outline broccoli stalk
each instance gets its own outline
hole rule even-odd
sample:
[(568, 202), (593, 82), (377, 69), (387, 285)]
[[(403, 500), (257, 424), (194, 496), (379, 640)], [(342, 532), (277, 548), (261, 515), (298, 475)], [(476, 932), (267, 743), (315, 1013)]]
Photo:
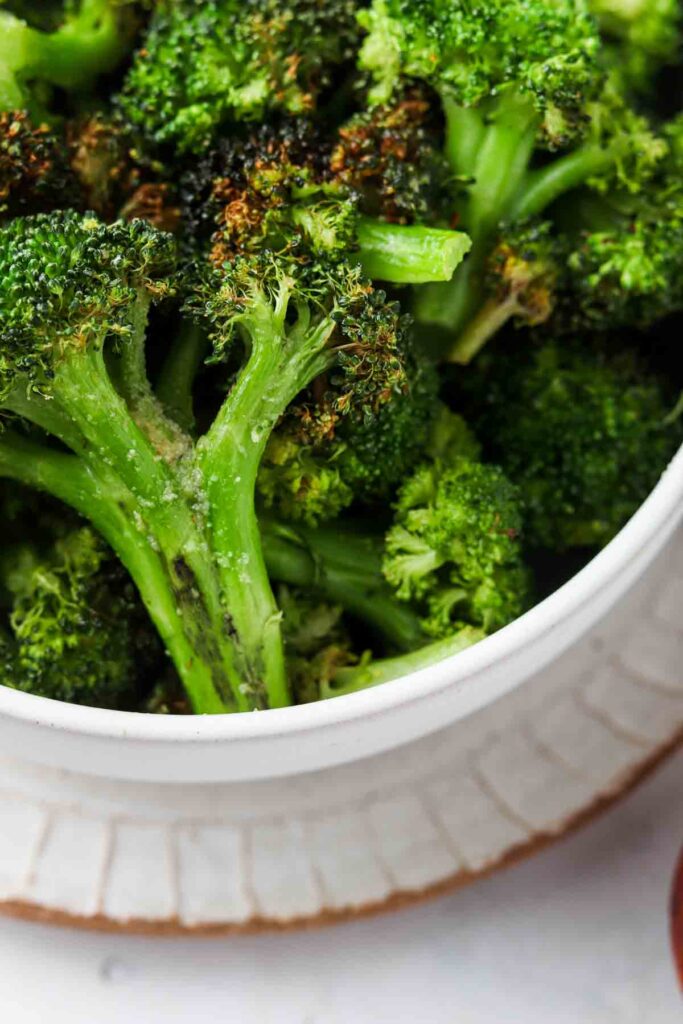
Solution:
[(351, 265), (255, 256), (219, 270), (207, 267), (187, 305), (210, 323), (215, 363), (243, 348), (244, 363), (212, 425), (196, 443), (167, 416), (149, 386), (145, 368), (146, 318), (151, 302), (172, 290), (173, 240), (140, 221), (108, 226), (71, 212), (16, 219), (0, 230), (2, 348), (0, 352), (0, 408), (60, 441), (68, 453), (11, 426), (0, 435), (0, 474), (52, 493), (94, 524), (128, 569), (183, 681), (194, 710), (207, 713), (287, 704), (289, 700), (278, 611), (265, 567), (254, 503), (255, 482), (261, 456), (274, 426), (297, 394), (322, 373), (335, 369), (338, 415), (355, 403), (370, 416), (404, 383), (398, 312)]
[(360, 523), (351, 528), (338, 524), (314, 529), (291, 526), (263, 517), (261, 523), (266, 564), (273, 579), (309, 592), (316, 592), (327, 601), (339, 606), (352, 616), (363, 622), (392, 649), (407, 652), (423, 645), (426, 638), (417, 616), (409, 606), (398, 601), (382, 574), (383, 537), (367, 533)]
[(125, 55), (130, 42), (127, 22), (116, 0), (82, 0), (70, 8), (61, 24), (52, 32), (40, 31), (7, 11), (0, 11), (0, 110), (27, 110), (39, 116), (44, 114), (43, 97), (38, 86), (54, 86), (76, 93), (87, 92), (99, 76), (113, 70)]
[(409, 653), (389, 658), (377, 659), (362, 657), (358, 665), (346, 665), (336, 669), (331, 679), (322, 683), (320, 687), (320, 699), (327, 699), (365, 690), (435, 665), (475, 644), (487, 635), (483, 630), (468, 626), (457, 631), (453, 635), (426, 645)]
[(448, 282), (470, 249), (471, 243), (467, 235), (461, 232), (418, 225), (398, 225), (362, 216), (358, 222), (356, 239), (358, 243), (360, 264), (365, 274), (372, 279), (397, 284), (421, 284), (429, 282)]

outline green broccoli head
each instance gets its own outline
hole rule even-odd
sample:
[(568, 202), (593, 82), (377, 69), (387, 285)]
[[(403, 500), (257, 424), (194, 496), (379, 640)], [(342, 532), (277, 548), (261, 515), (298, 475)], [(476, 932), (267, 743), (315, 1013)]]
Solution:
[(0, 357), (0, 399), (6, 397), (21, 378), (43, 393), (50, 392), (55, 372), (69, 351), (102, 344), (109, 335), (123, 339), (131, 334), (134, 304), (167, 293), (174, 259), (174, 241), (142, 221), (104, 226), (93, 216), (68, 211), (15, 219), (0, 227), (0, 314), (4, 326)]
[(530, 544), (559, 551), (572, 546), (603, 545), (611, 539), (640, 505), (659, 478), (681, 439), (681, 425), (669, 420), (670, 405), (659, 382), (645, 371), (629, 353), (609, 357), (598, 350), (548, 343), (525, 359), (518, 350), (513, 357), (498, 353), (494, 362), (485, 362), (471, 385), (480, 414), (479, 430), (490, 451), (520, 488), (525, 508), (526, 535)]
[(373, 76), (372, 100), (386, 103), (404, 76), (428, 81), (458, 105), (470, 107), (500, 93), (510, 90), (527, 94), (542, 113), (549, 137), (557, 138), (572, 134), (582, 119), (585, 100), (596, 93), (601, 77), (594, 58), (599, 45), (595, 27), (583, 4), (567, 0), (535, 0), (526, 3), (491, 0), (484, 5), (436, 0), (375, 0), (368, 9), (359, 11), (358, 18), (367, 33), (360, 54), (359, 66)]
[(3, 554), (2, 567), (5, 588), (11, 600), (4, 628), (0, 632), (0, 677), (5, 685), (62, 701), (93, 706), (119, 707), (134, 702), (137, 683), (144, 680), (160, 653), (160, 643), (149, 626), (134, 589), (124, 571), (89, 528), (81, 528), (64, 536), (46, 553), (22, 546)]
[(443, 637), (467, 626), (481, 627), (486, 633), (494, 631), (521, 614), (527, 601), (528, 577), (521, 560), (522, 513), (518, 492), (499, 467), (485, 464), (465, 455), (454, 457), (454, 448), (449, 457), (421, 466), (399, 492), (395, 522), (387, 535), (384, 574), (401, 599), (416, 602), (421, 610), (424, 631), (435, 637)]
[[(402, 357), (406, 370), (405, 386), (393, 389), (376, 411), (366, 415), (352, 407), (343, 418), (330, 417), (324, 410), (334, 392), (314, 388), (303, 401), (294, 405), (269, 441), (259, 473), (258, 488), (265, 505), (290, 519), (313, 523), (334, 518), (351, 504), (372, 505), (385, 503), (397, 486), (422, 458), (437, 410), (438, 377), (433, 367), (414, 355), (404, 339)], [(316, 424), (329, 425), (322, 434)]]
[(329, 147), (314, 126), (305, 119), (287, 119), (258, 128), (246, 139), (226, 139), (207, 154), (182, 179), (181, 194), (184, 199), (184, 219), (187, 231), (193, 243), (211, 241), (210, 259), (218, 266), (239, 256), (270, 249), (279, 253), (288, 252), (295, 255), (302, 249), (314, 254), (345, 253), (356, 248), (357, 202), (350, 189), (332, 178), (329, 169)]
[[(310, 121), (289, 119), (264, 125), (247, 139), (226, 140), (183, 177), (182, 187), (186, 245), (192, 250), (209, 248), (209, 258), (218, 268), (240, 256), (269, 250), (294, 258), (345, 258), (359, 263), (369, 277), (398, 284), (448, 280), (469, 249), (469, 240), (461, 232), (418, 224), (396, 224), (364, 215), (371, 188), (364, 194), (341, 166), (339, 146), (334, 150)], [(411, 155), (405, 154), (404, 174), (417, 184), (421, 174), (417, 166), (419, 146)], [(395, 185), (389, 185), (392, 174), (385, 168), (388, 191), (395, 191)], [(429, 154), (420, 150), (426, 161)]]
[[(133, 7), (122, 0), (71, 0), (57, 13), (54, 6), (36, 8), (34, 4), (12, 4), (17, 14), (0, 9), (0, 111), (27, 110), (40, 118), (48, 112), (50, 104), (50, 91), (55, 87), (79, 95), (88, 93), (99, 77), (114, 70), (125, 56), (131, 44), (136, 21), (131, 15)], [(33, 16), (37, 9), (41, 16), (36, 24)]]
[(280, 110), (299, 115), (314, 109), (319, 92), (329, 83), (333, 67), (349, 57), (356, 32), (352, 0), (296, 0), (285, 7), (272, 0), (209, 2), (202, 0), (167, 0), (158, 4), (142, 49), (138, 53), (117, 103), (124, 118), (153, 145), (169, 144), (184, 152), (201, 152), (215, 137), (218, 130), (227, 120), (259, 120), (269, 111)]
[(214, 363), (229, 359), (236, 346), (245, 346), (253, 363), (260, 359), (262, 346), (267, 345), (273, 364), (259, 368), (259, 373), (284, 374), (291, 380), (292, 399), (319, 377), (320, 400), (316, 406), (302, 410), (301, 429), (313, 440), (321, 439), (333, 432), (337, 423), (349, 416), (371, 417), (407, 385), (403, 338), (404, 322), (397, 303), (387, 301), (385, 293), (377, 289), (363, 276), (360, 267), (344, 260), (326, 260), (313, 256), (283, 257), (266, 250), (253, 256), (240, 256), (220, 269), (200, 268), (198, 286), (187, 301), (187, 309), (210, 323)]

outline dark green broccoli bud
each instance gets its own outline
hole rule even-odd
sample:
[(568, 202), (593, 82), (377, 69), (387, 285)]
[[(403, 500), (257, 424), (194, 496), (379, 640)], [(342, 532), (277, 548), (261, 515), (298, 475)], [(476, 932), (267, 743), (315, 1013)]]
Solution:
[[(258, 480), (259, 492), (267, 507), (273, 507), (286, 518), (313, 523), (334, 518), (354, 501), (369, 506), (386, 500), (422, 457), (437, 410), (438, 377), (432, 365), (414, 356), (410, 348), (403, 356), (407, 369), (405, 387), (392, 393), (375, 414), (367, 417), (352, 407), (343, 419), (333, 424), (316, 401), (315, 391), (291, 408), (287, 416), (272, 435), (265, 453)], [(322, 420), (330, 428), (320, 437), (318, 429), (311, 432), (310, 426)], [(325, 406), (326, 394), (319, 389), (318, 402)]]
[(118, 0), (74, 0), (66, 5), (58, 25), (49, 31), (44, 31), (6, 10), (0, 10), (0, 111), (27, 110), (38, 118), (44, 117), (49, 107), (50, 89), (54, 87), (78, 94), (87, 93), (101, 75), (111, 72), (125, 56), (131, 43), (135, 22), (130, 16), (131, 7)]
[(70, 206), (79, 206), (80, 198), (75, 177), (70, 168), (65, 140), (45, 125), (32, 125), (25, 112), (0, 112), (0, 219), (28, 213), (37, 213)]
[(12, 599), (6, 626), (0, 633), (0, 679), (5, 685), (55, 699), (104, 707), (128, 706), (135, 695), (136, 685), (145, 679), (160, 655), (160, 645), (145, 616), (134, 589), (120, 565), (90, 530), (84, 527), (57, 541), (47, 557), (25, 546), (2, 554), (3, 579)]
[(513, 355), (497, 353), (494, 362), (485, 362), (471, 384), (474, 408), (480, 410), (478, 428), (492, 457), (498, 459), (520, 489), (525, 507), (525, 533), (529, 544), (560, 551), (572, 546), (603, 545), (613, 537), (645, 499), (673, 455), (682, 438), (681, 423), (670, 421), (672, 403), (666, 399), (662, 386), (628, 353), (608, 357), (600, 351), (548, 344), (525, 359), (519, 350)]
[(334, 67), (350, 57), (357, 32), (352, 0), (296, 0), (285, 7), (272, 0), (257, 0), (214, 2), (207, 0), (164, 0), (157, 5), (148, 33), (128, 75), (117, 105), (125, 120), (154, 146), (170, 144), (182, 151), (200, 152), (209, 146), (226, 120), (260, 120), (267, 112), (280, 110), (299, 115), (314, 109), (319, 92), (328, 85)]
[(166, 278), (173, 267), (174, 251), (170, 237), (153, 231), (143, 222), (105, 227), (95, 218), (68, 211), (13, 220), (0, 229), (0, 312), (3, 328), (3, 344), (0, 353), (0, 401), (7, 398), (21, 378), (27, 377), (31, 388), (43, 393), (51, 392), (61, 365), (68, 366), (67, 353), (77, 353), (86, 347), (101, 348), (108, 336), (123, 338), (133, 334), (132, 311), (137, 304), (149, 306), (153, 298), (170, 291)]
[(270, 250), (295, 256), (302, 250), (322, 256), (352, 255), (370, 278), (401, 284), (448, 280), (470, 247), (463, 233), (419, 225), (396, 225), (362, 215), (358, 196), (341, 177), (332, 172), (333, 156), (310, 124), (302, 120), (263, 127), (248, 140), (227, 140), (184, 177), (181, 193), (185, 200), (185, 225), (192, 242), (211, 238), (210, 259), (219, 267), (241, 255)]
[(652, 90), (654, 75), (661, 66), (674, 63), (681, 46), (681, 8), (677, 0), (599, 0), (590, 0), (591, 11), (597, 17), (600, 30), (606, 41), (605, 51), (607, 62), (611, 70), (621, 78), (626, 86), (646, 93)]
[(412, 85), (390, 103), (375, 106), (355, 115), (340, 126), (329, 160), (329, 168), (334, 178), (358, 195), (362, 214), (398, 223), (432, 223), (449, 215), (452, 204), (451, 170), (439, 146), (439, 132), (433, 104), (427, 91)]
[(402, 600), (417, 601), (422, 610), (423, 629), (432, 636), (443, 637), (468, 626), (479, 627), (489, 634), (521, 614), (527, 601), (528, 575), (521, 562), (521, 542), (522, 515), (518, 492), (499, 468), (461, 457), (449, 462), (427, 464), (416, 471), (399, 492), (396, 519), (387, 536), (384, 573)]

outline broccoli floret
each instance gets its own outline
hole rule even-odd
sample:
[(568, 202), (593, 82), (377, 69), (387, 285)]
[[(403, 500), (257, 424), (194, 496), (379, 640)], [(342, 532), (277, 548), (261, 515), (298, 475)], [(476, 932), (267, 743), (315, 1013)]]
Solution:
[(671, 420), (675, 400), (668, 400), (659, 381), (647, 373), (632, 355), (625, 353), (609, 356), (597, 348), (549, 343), (524, 358), (519, 350), (513, 357), (499, 352), (489, 361), (485, 361), (470, 384), (473, 407), (481, 412), (477, 427), (492, 457), (500, 461), (508, 475), (520, 487), (525, 509), (525, 534), (530, 545), (561, 551), (572, 546), (603, 545), (611, 539), (645, 499), (683, 438), (680, 421)]
[(678, 133), (682, 122), (677, 121), (665, 129), (670, 150), (645, 190), (634, 195), (622, 191), (599, 197), (583, 197), (565, 211), (565, 218), (572, 221), (572, 232), (566, 235), (567, 254), (563, 287), (558, 305), (557, 327), (565, 331), (578, 329), (610, 330), (621, 327), (647, 329), (664, 317), (683, 309), (683, 154), (678, 152)]
[(202, 152), (228, 120), (260, 120), (268, 111), (281, 110), (300, 115), (314, 109), (319, 92), (329, 84), (334, 67), (350, 57), (357, 32), (352, 0), (294, 0), (285, 7), (274, 0), (223, 0), (162, 0), (156, 7), (148, 33), (128, 75), (117, 105), (123, 116), (153, 146), (170, 144), (181, 151)]
[(142, 160), (122, 124), (101, 114), (93, 114), (74, 120), (67, 125), (67, 137), (71, 169), (78, 183), (85, 209), (94, 210), (103, 220), (112, 221), (119, 217), (125, 220), (143, 219), (164, 231), (174, 232), (179, 228), (180, 214), (175, 188), (162, 164), (156, 161)]
[(269, 250), (295, 254), (300, 247), (325, 255), (344, 253), (357, 260), (370, 278), (398, 284), (449, 280), (469, 249), (469, 239), (461, 232), (416, 224), (406, 226), (363, 215), (361, 198), (333, 168), (336, 157), (310, 124), (301, 120), (262, 128), (249, 139), (228, 140), (185, 175), (181, 191), (185, 199), (185, 227), (193, 243), (211, 240), (210, 257), (217, 267), (242, 255)]
[(517, 327), (534, 327), (546, 323), (565, 294), (566, 265), (567, 255), (550, 222), (534, 219), (515, 225), (505, 226), (493, 247), (485, 268), (484, 289), (488, 295), (479, 311), (461, 333), (458, 343), (458, 362), (469, 362), (489, 340), (510, 321)]
[(428, 464), (419, 468), (399, 492), (396, 521), (387, 535), (384, 573), (401, 599), (418, 601), (423, 608), (423, 629), (433, 637), (445, 637), (466, 626), (479, 627), (489, 634), (521, 614), (527, 601), (528, 576), (522, 564), (520, 543), (522, 516), (518, 493), (499, 467), (461, 458), (444, 468)]
[(412, 84), (389, 103), (373, 106), (354, 115), (339, 127), (329, 160), (329, 168), (335, 179), (358, 195), (361, 213), (397, 223), (433, 223), (448, 216), (452, 200), (451, 173), (440, 147), (439, 127), (432, 98), (427, 92)]
[(409, 347), (404, 355), (407, 371), (405, 388), (393, 394), (370, 419), (352, 408), (341, 420), (326, 408), (334, 392), (310, 393), (303, 402), (297, 402), (274, 432), (266, 449), (258, 480), (258, 490), (265, 504), (287, 518), (312, 524), (333, 518), (353, 503), (365, 505), (385, 504), (397, 486), (422, 458), (437, 411), (438, 377), (432, 365), (414, 356)]
[(113, 70), (125, 56), (131, 43), (134, 24), (130, 17), (130, 6), (123, 5), (120, 0), (75, 0), (65, 5), (62, 18), (53, 30), (44, 31), (6, 10), (0, 10), (0, 111), (27, 110), (39, 119), (49, 110), (50, 90), (55, 87), (80, 95), (88, 92), (100, 76)]
[(328, 411), (341, 421), (352, 407), (370, 419), (405, 383), (399, 311), (366, 281), (357, 265), (297, 250), (294, 256), (267, 251), (240, 257), (218, 269), (207, 264), (197, 269), (197, 282), (185, 305), (210, 329), (214, 366), (241, 360), (224, 402), (198, 442), (169, 419), (150, 388), (145, 369), (146, 320), (151, 303), (173, 290), (174, 240), (141, 221), (105, 226), (92, 216), (70, 212), (15, 219), (0, 230), (0, 325), (0, 409), (57, 438), (70, 452), (24, 435), (17, 425), (0, 434), (0, 474), (47, 491), (76, 509), (102, 534), (129, 571), (177, 667), (195, 711), (208, 712), (285, 705), (289, 700), (278, 611), (264, 563), (253, 498), (258, 468), (270, 434), (293, 400), (321, 375), (329, 384)]
[[(372, 75), (371, 100), (385, 103), (406, 76), (426, 80), (439, 94), (446, 121), (445, 153), (462, 192), (453, 209), (459, 224), (472, 238), (472, 254), (449, 283), (425, 286), (416, 297), (415, 314), (421, 323), (445, 333), (442, 350), (450, 343), (449, 359), (466, 363), (482, 343), (481, 319), (488, 314), (489, 259), (502, 225), (516, 225), (541, 216), (566, 193), (586, 184), (606, 191), (618, 186), (634, 192), (645, 188), (650, 173), (666, 153), (666, 141), (654, 135), (647, 121), (630, 110), (612, 80), (607, 80), (596, 25), (583, 6), (568, 0), (537, 0), (515, 3), (493, 0), (482, 7), (463, 3), (417, 2), (410, 0), (376, 0), (358, 15), (367, 32), (359, 64)], [(495, 331), (494, 319), (487, 320), (488, 333)], [(472, 344), (472, 333), (479, 336), (477, 346)]]
[(0, 630), (0, 678), (5, 685), (62, 701), (109, 707), (129, 706), (134, 700), (138, 681), (143, 681), (159, 657), (159, 641), (149, 626), (134, 589), (121, 566), (87, 527), (60, 538), (46, 555), (24, 545), (2, 553), (2, 574), (11, 602), (4, 629)]
[(80, 198), (75, 177), (70, 169), (66, 141), (45, 124), (33, 125), (25, 112), (0, 112), (0, 219), (28, 213), (35, 213), (79, 205)]

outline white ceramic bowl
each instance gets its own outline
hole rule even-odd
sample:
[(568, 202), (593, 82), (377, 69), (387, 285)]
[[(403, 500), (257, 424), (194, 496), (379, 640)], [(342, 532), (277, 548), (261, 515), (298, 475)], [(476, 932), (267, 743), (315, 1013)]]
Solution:
[(622, 599), (661, 551), (683, 518), (683, 453), (681, 449), (648, 499), (615, 539), (576, 576), (518, 620), (473, 647), (430, 668), (367, 691), (301, 707), (221, 717), (170, 717), (118, 712), (67, 705), (0, 687), (0, 751), (48, 766), (115, 779), (193, 783), (264, 779), (313, 771), (358, 760), (400, 746), (449, 725), (500, 699), (562, 654)]

